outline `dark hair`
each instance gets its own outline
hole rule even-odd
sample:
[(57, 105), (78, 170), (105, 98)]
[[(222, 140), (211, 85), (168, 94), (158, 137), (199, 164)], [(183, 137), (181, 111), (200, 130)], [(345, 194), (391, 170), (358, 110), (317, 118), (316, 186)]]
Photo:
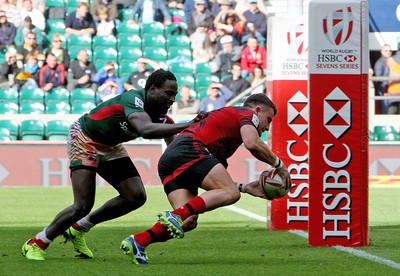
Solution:
[(250, 107), (254, 106), (258, 104), (262, 104), (273, 109), (274, 111), (274, 115), (278, 114), (277, 113), (277, 109), (275, 105), (265, 94), (261, 93), (257, 93), (257, 94), (250, 95), (245, 101), (243, 104), (244, 107)]
[(167, 80), (177, 81), (177, 80), (175, 76), (172, 72), (163, 70), (164, 69), (159, 69), (155, 71), (148, 77), (148, 78), (146, 82), (145, 89), (145, 91), (148, 91), (152, 85), (153, 85), (158, 88), (162, 87)]

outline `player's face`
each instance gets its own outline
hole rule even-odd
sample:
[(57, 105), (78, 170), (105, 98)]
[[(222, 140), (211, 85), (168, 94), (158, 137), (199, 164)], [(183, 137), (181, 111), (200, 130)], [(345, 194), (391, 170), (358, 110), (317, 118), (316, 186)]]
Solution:
[(274, 116), (274, 111), (271, 107), (267, 107), (261, 105), (256, 108), (256, 113), (259, 118), (260, 122), (258, 129), (258, 130), (260, 134), (265, 131), (268, 131), (275, 115)]
[(178, 92), (178, 87), (176, 81), (170, 80), (166, 80), (163, 86), (157, 89), (154, 85), (151, 89), (151, 91), (153, 95), (154, 104), (151, 105), (157, 108), (159, 112), (163, 114), (167, 113), (171, 105), (175, 102), (175, 98)]

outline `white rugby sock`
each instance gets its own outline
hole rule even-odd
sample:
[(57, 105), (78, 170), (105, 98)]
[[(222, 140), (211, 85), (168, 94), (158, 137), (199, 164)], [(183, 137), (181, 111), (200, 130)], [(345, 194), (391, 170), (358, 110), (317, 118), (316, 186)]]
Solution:
[(48, 240), (45, 230), (46, 232), (46, 227), (45, 229), (38, 233), (35, 237), (37, 240), (40, 240), (47, 244), (51, 243), (52, 242), (49, 238)]
[(87, 218), (88, 217), (83, 217), (85, 218), (80, 219), (77, 223), (80, 228), (83, 232), (88, 232), (91, 228), (95, 226), (95, 224), (90, 222)]

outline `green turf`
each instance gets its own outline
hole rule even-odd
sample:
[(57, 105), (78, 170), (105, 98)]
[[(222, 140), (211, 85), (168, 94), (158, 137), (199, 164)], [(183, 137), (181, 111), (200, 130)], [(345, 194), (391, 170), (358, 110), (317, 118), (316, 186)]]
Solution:
[[(154, 244), (147, 249), (151, 264), (144, 266), (130, 264), (128, 257), (123, 255), (119, 248), (120, 241), (128, 235), (153, 225), (158, 211), (171, 209), (160, 187), (147, 187), (148, 201), (144, 207), (126, 216), (97, 226), (87, 235), (87, 242), (95, 254), (95, 258), (91, 260), (74, 259), (74, 252), (71, 244), (61, 244), (62, 238), (57, 238), (47, 251), (45, 262), (29, 261), (22, 257), (20, 251), (22, 244), (46, 226), (60, 210), (72, 202), (72, 188), (15, 188), (1, 187), (0, 192), (1, 211), (0, 222), (0, 234), (1, 240), (0, 275), (7, 275), (400, 275), (399, 270), (345, 253), (329, 247), (309, 247), (306, 239), (285, 231), (267, 231), (264, 223), (222, 208), (200, 216), (199, 227), (181, 240), (174, 239), (166, 243)], [(384, 189), (370, 188), (370, 246), (357, 249), (400, 263), (400, 215), (400, 202), (400, 189), (392, 188)], [(265, 201), (245, 195), (235, 206), (260, 215), (265, 216)], [(110, 188), (98, 188), (97, 192), (96, 207), (116, 193)]]

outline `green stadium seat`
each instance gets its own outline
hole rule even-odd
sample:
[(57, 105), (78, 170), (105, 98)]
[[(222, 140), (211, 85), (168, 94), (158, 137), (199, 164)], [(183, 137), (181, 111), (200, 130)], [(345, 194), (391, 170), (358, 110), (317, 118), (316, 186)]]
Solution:
[(209, 75), (211, 74), (211, 70), (212, 62), (206, 62), (202, 63), (197, 63), (195, 66), (195, 72), (197, 76), (200, 75)]
[(0, 88), (0, 101), (9, 102), (13, 102), (18, 103), (19, 101), (19, 93), (17, 89), (11, 88)]
[(169, 36), (167, 42), (167, 48), (174, 47), (179, 47), (183, 48), (190, 49), (191, 42), (188, 36), (181, 35), (179, 36)]
[(13, 102), (8, 102), (0, 101), (0, 114), (9, 115), (18, 114), (19, 112), (19, 106), (17, 103)]
[(105, 61), (107, 61), (105, 62), (111, 61), (115, 63), (118, 63), (118, 53), (116, 49), (114, 48), (102, 47), (98, 47), (98, 48), (94, 50), (93, 59), (97, 70), (103, 66), (98, 64), (101, 63)]
[(157, 62), (165, 62), (167, 59), (167, 52), (164, 48), (154, 47), (148, 47), (143, 49), (143, 57), (150, 59)]
[[(83, 0), (68, 0), (64, 2), (66, 2), (66, 6), (67, 10), (69, 8), (75, 10), (76, 10), (79, 3), (80, 2)], [(88, 2), (87, 0), (86, 2)]]
[(46, 7), (47, 9), (51, 7), (59, 7), (63, 8), (65, 7), (65, 3), (64, 0), (46, 0)]
[(118, 36), (122, 34), (127, 35), (139, 35), (140, 33), (140, 28), (138, 24), (127, 24), (127, 23), (123, 21), (116, 25), (116, 31), (118, 35)]
[(45, 96), (44, 101), (46, 105), (50, 102), (65, 102), (69, 103), (70, 101), (70, 92), (65, 88), (59, 87), (51, 89), (51, 92), (45, 93)]
[(35, 141), (44, 139), (45, 130), (45, 126), (43, 122), (41, 120), (35, 119), (27, 119), (29, 120), (25, 120), (21, 121), (20, 128), (20, 136), (21, 140), (26, 141), (31, 140), (29, 141), (35, 140)]
[(121, 23), (123, 23), (133, 18), (132, 8), (124, 8), (119, 10), (119, 18), (121, 21)]
[(56, 33), (63, 34), (65, 31), (65, 27), (66, 27), (64, 19), (59, 19), (51, 18), (46, 20), (46, 33)]
[(169, 67), (170, 71), (176, 74), (183, 73), (188, 73), (192, 74), (193, 72), (193, 68), (192, 63), (188, 62), (177, 62), (169, 65)]
[(152, 23), (141, 23), (140, 26), (140, 33), (142, 37), (145, 35), (149, 34), (154, 35), (160, 35), (164, 36), (165, 25), (160, 22), (154, 22)]
[(45, 113), (48, 114), (54, 114), (61, 115), (70, 114), (71, 112), (71, 107), (69, 102), (61, 102), (63, 101), (58, 102), (54, 101), (51, 101), (47, 103), (45, 107)]
[(82, 114), (87, 113), (97, 106), (92, 102), (81, 101), (77, 101), (73, 103), (72, 104), (72, 108), (71, 113), (74, 114)]
[(394, 126), (388, 125), (376, 125), (378, 126), (374, 126), (374, 132), (376, 135), (392, 133), (397, 134), (397, 132)]
[(184, 48), (175, 46), (168, 48), (168, 58), (169, 60), (173, 59), (177, 57), (183, 57), (190, 61), (192, 61), (192, 51), (189, 49)]
[(95, 91), (89, 88), (76, 88), (71, 91), (71, 96), (70, 100), (72, 107), (75, 102), (86, 102), (95, 103)]
[(86, 35), (77, 36), (75, 35), (69, 35), (67, 41), (68, 48), (72, 46), (79, 46), (82, 48), (88, 49), (92, 49), (92, 39), (90, 36)]
[(92, 39), (92, 48), (95, 52), (96, 50), (96, 49), (101, 47), (108, 48), (112, 48), (116, 49), (117, 45), (117, 38), (113, 35), (110, 35), (106, 36), (94, 36)]
[(45, 107), (44, 103), (40, 102), (26, 101), (20, 104), (20, 114), (34, 114), (36, 115), (41, 114), (45, 114)]
[(212, 75), (199, 75), (201, 76), (197, 76), (196, 81), (196, 90), (202, 88), (206, 87), (207, 89), (211, 82), (220, 82), (220, 80), (218, 76)]
[(129, 47), (133, 49), (141, 49), (142, 41), (141, 37), (137, 34), (119, 34), (117, 38), (117, 43), (119, 51), (122, 47)]
[(3, 119), (1, 120), (0, 121), (0, 128), (5, 128), (9, 130), (11, 140), (18, 140), (19, 134), (19, 124), (17, 120), (13, 119)]
[[(71, 60), (76, 60), (79, 52), (82, 48), (82, 46), (75, 46), (73, 45), (68, 47), (68, 52)], [(88, 59), (89, 61), (93, 61), (93, 53), (91, 49), (84, 49), (87, 51), (88, 55)]]
[(4, 128), (0, 126), (0, 141), (9, 141), (13, 140), (11, 139), (11, 135), (10, 131), (6, 128)]
[(7, 51), (7, 47), (1, 46), (0, 47), (0, 64), (4, 63), (6, 60), (5, 56)]
[(20, 90), (20, 91), (19, 103), (21, 104), (27, 101), (32, 102), (32, 101), (35, 102), (44, 103), (44, 92), (42, 89), (38, 88), (24, 88)]
[(186, 18), (184, 10), (175, 8), (172, 8), (168, 9), (169, 12), (173, 18), (173, 19), (178, 20), (187, 21)]
[(58, 120), (51, 120), (47, 122), (45, 130), (45, 137), (47, 140), (54, 141), (67, 141), (68, 137), (69, 130), (71, 125), (69, 121), (57, 119)]
[(380, 133), (376, 135), (376, 141), (400, 141), (400, 135), (399, 135), (395, 133)]
[(148, 47), (155, 47), (164, 48), (165, 50), (166, 44), (166, 40), (164, 36), (159, 34), (149, 34), (145, 35), (142, 35), (142, 50), (146, 49)]
[(192, 90), (195, 89), (195, 80), (193, 76), (194, 75), (188, 74), (182, 74), (176, 73), (175, 75), (177, 79), (177, 82), (179, 87), (183, 85), (189, 85)]
[[(165, 36), (168, 37), (174, 35), (182, 35), (182, 31), (187, 30), (188, 27), (186, 22), (174, 22), (170, 25), (165, 27)], [(181, 31), (179, 32), (178, 30), (180, 29)]]
[(136, 60), (143, 55), (142, 50), (138, 48), (134, 48), (127, 46), (122, 46), (124, 47), (120, 47), (118, 51), (118, 62), (121, 68), (126, 62), (132, 62), (136, 63)]
[(136, 61), (132, 62), (128, 62), (128, 60), (126, 60), (126, 62), (121, 63), (120, 67), (119, 68), (119, 72), (120, 76), (124, 74), (129, 74), (129, 76), (131, 72), (134, 72), (138, 70), (136, 63)]

